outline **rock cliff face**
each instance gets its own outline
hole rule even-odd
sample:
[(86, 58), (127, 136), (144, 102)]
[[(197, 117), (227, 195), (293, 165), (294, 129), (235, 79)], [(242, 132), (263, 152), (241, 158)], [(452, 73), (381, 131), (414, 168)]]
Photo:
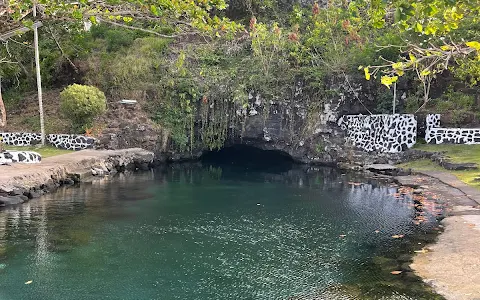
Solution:
[(168, 143), (168, 133), (152, 121), (142, 109), (140, 105), (130, 105), (114, 104), (109, 106), (107, 113), (97, 123), (104, 125), (98, 135), (97, 148), (111, 150), (123, 149), (136, 147), (148, 150), (154, 152), (158, 157), (167, 151)]
[(299, 162), (333, 165), (346, 162), (367, 163), (398, 161), (402, 155), (367, 155), (346, 144), (343, 131), (336, 123), (339, 117), (345, 114), (365, 113), (367, 104), (374, 102), (367, 88), (353, 83), (347, 78), (337, 79), (328, 83), (329, 93), (323, 93), (323, 96), (309, 95), (305, 90), (303, 82), (299, 81), (284, 99), (274, 100), (266, 100), (262, 95), (251, 92), (248, 96), (248, 105), (230, 103), (228, 110), (218, 112), (217, 103), (199, 104), (193, 126), (196, 140), (188, 150), (181, 151), (173, 144), (168, 131), (151, 121), (138, 103), (135, 107), (118, 105), (111, 108), (103, 120), (106, 126), (99, 138), (98, 148), (117, 149), (132, 147), (140, 147), (154, 152), (158, 160), (168, 160), (175, 161), (196, 158), (211, 148), (201, 139), (203, 127), (202, 111), (209, 110), (209, 122), (218, 121), (218, 113), (225, 115), (234, 114), (235, 118), (228, 117), (227, 136), (223, 142), (223, 147), (239, 144), (249, 145), (266, 150), (276, 150), (284, 152)]

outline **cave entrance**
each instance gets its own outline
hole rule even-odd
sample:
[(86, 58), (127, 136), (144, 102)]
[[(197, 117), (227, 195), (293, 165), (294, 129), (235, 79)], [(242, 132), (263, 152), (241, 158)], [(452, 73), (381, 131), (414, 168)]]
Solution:
[(264, 150), (251, 146), (239, 144), (223, 148), (217, 151), (207, 151), (200, 157), (202, 164), (217, 166), (227, 166), (238, 169), (243, 169), (246, 171), (259, 171), (273, 173), (279, 173), (288, 171), (293, 167), (295, 163), (292, 157), (288, 154), (284, 152), (276, 150)]

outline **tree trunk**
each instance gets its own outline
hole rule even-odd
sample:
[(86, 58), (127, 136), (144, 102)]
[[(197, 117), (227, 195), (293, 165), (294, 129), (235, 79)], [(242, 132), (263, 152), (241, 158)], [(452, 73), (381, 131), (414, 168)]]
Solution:
[(393, 104), (393, 114), (396, 114), (396, 96), (397, 88), (397, 84), (395, 81), (394, 86), (393, 101), (392, 106)]
[(5, 126), (6, 128), (7, 123), (6, 116), (6, 111), (2, 96), (1, 81), (1, 76), (0, 78), (0, 129), (3, 130)]

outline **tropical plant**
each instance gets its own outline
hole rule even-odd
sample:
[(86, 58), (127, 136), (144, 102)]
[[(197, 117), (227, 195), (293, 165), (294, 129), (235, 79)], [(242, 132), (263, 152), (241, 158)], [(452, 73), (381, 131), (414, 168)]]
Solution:
[[(174, 37), (184, 33), (199, 32), (216, 33), (221, 34), (229, 29), (236, 30), (236, 25), (227, 19), (218, 17), (212, 12), (226, 9), (226, 4), (224, 0), (215, 0), (195, 1), (183, 0), (171, 1), (123, 0), (117, 1), (83, 0), (75, 2), (65, 1), (53, 1), (41, 0), (37, 1), (25, 0), (10, 0), (5, 7), (0, 7), (0, 25), (2, 33), (16, 27), (20, 24), (30, 27), (37, 21), (43, 21), (56, 20), (78, 22), (90, 22), (94, 24), (101, 22), (125, 28), (143, 31), (163, 37)], [(175, 32), (171, 34), (165, 34), (161, 32), (161, 26), (152, 26), (156, 24), (163, 26), (167, 24), (174, 26)], [(37, 18), (30, 15), (35, 4), (38, 12)]]
[[(131, 30), (138, 30), (149, 34), (167, 38), (173, 38), (184, 35), (194, 33), (206, 34), (212, 36), (231, 35), (243, 27), (225, 18), (219, 18), (215, 12), (226, 9), (226, 4), (224, 0), (191, 1), (187, 0), (165, 1), (161, 0), (155, 1), (122, 0), (118, 1), (83, 0), (76, 2), (65, 1), (29, 0), (9, 0), (0, 6), (0, 41), (7, 42), (11, 38), (27, 32), (33, 27), (35, 34), (35, 49), (38, 49), (38, 40), (37, 27), (55, 22), (63, 22), (67, 28), (82, 25), (87, 29), (93, 24), (103, 23)], [(74, 64), (64, 52), (53, 32), (50, 34), (65, 58), (75, 68)], [(39, 93), (39, 104), (42, 108), (41, 85), (38, 81)], [(40, 118), (43, 125), (43, 110), (40, 108)], [(5, 60), (0, 55), (0, 65), (4, 65)], [(6, 108), (0, 100), (0, 107), (3, 112)], [(169, 32), (165, 33), (165, 27), (169, 28)]]
[[(418, 109), (422, 109), (430, 100), (430, 94), (431, 84), (438, 74), (448, 69), (455, 69), (459, 66), (464, 66), (463, 70), (459, 73), (465, 77), (465, 66), (471, 63), (477, 66), (480, 59), (480, 41), (474, 40), (479, 38), (478, 34), (469, 35), (465, 33), (473, 24), (477, 24), (480, 19), (480, 8), (478, 1), (466, 0), (453, 1), (445, 0), (422, 0), (413, 2), (409, 1), (397, 0), (386, 2), (374, 0), (370, 12), (371, 23), (375, 28), (392, 27), (401, 32), (409, 33), (409, 37), (398, 44), (383, 45), (382, 48), (397, 48), (402, 55), (395, 60), (381, 58), (384, 63), (358, 68), (364, 70), (366, 80), (381, 76), (381, 83), (389, 88), (393, 84), (409, 70), (415, 73), (423, 88), (423, 103)], [(465, 40), (465, 36), (472, 39)]]
[(64, 89), (60, 94), (61, 100), (61, 104), (60, 108), (62, 113), (72, 122), (73, 129), (77, 131), (92, 127), (93, 119), (104, 112), (106, 109), (106, 98), (103, 92), (96, 87), (73, 84)]

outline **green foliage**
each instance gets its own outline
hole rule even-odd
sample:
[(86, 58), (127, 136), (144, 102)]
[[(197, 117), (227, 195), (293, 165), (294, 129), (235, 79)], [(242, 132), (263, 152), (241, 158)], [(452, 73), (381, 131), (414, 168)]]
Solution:
[(91, 31), (92, 38), (96, 40), (103, 39), (106, 45), (106, 51), (110, 52), (114, 51), (118, 51), (124, 48), (131, 46), (137, 38), (140, 38), (148, 36), (148, 34), (140, 31), (126, 30), (102, 24), (92, 26)]
[(475, 118), (476, 112), (479, 110), (475, 108), (475, 98), (471, 95), (469, 95), (450, 89), (436, 101), (435, 100), (434, 106), (436, 111), (448, 117), (448, 118), (453, 125), (458, 126), (462, 125), (470, 119)]
[(228, 3), (229, 5), (226, 11), (226, 15), (233, 20), (238, 20), (249, 19), (253, 15), (263, 19), (272, 20), (277, 20), (281, 17), (283, 12), (288, 11), (292, 8), (286, 3), (281, 1), (269, 0), (229, 0)]
[(318, 142), (315, 147), (315, 150), (317, 154), (321, 154), (321, 153), (325, 152), (325, 146), (322, 142)]
[[(85, 32), (81, 27), (71, 23), (67, 28), (59, 24), (53, 23), (39, 28), (39, 34), (40, 64), (42, 79), (42, 86), (46, 88), (62, 86), (72, 83), (72, 76), (80, 76), (78, 61), (87, 57), (95, 46), (90, 32)], [(35, 89), (36, 83), (33, 41), (33, 36), (32, 32), (28, 32), (21, 36), (12, 38), (6, 42), (0, 44), (0, 61), (3, 57), (12, 63), (0, 63), (0, 74), (2, 77), (2, 86), (5, 92), (9, 93), (11, 88), (13, 90), (11, 94), (16, 94)]]
[(480, 60), (476, 59), (463, 58), (456, 61), (457, 64), (455, 68), (451, 68), (456, 78), (461, 80), (471, 87), (474, 87), (480, 83)]
[(273, 64), (277, 64), (281, 61), (285, 59), (286, 43), (287, 40), (276, 22), (270, 28), (264, 24), (258, 24), (254, 25), (250, 34), (252, 38), (251, 46), (253, 51), (254, 56), (259, 58), (261, 70), (264, 75), (268, 77), (273, 66)]
[(421, 106), (422, 108), (422, 113), (438, 113), (442, 114), (442, 121), (450, 126), (464, 126), (465, 124), (474, 122), (478, 117), (479, 108), (475, 104), (475, 97), (472, 95), (464, 93), (460, 91), (456, 91), (449, 87), (446, 92), (439, 97), (430, 101), (427, 105), (423, 105), (423, 100), (420, 92), (410, 94), (405, 101), (405, 105), (404, 109), (406, 113), (414, 113), (418, 111)]
[[(419, 108), (425, 106), (429, 101), (431, 83), (437, 75), (447, 69), (453, 70), (457, 76), (475, 84), (478, 77), (477, 63), (480, 59), (480, 44), (477, 40), (479, 32), (471, 29), (476, 27), (479, 19), (480, 9), (478, 2), (469, 0), (451, 1), (440, 0), (407, 2), (402, 0), (395, 0), (390, 2), (374, 1), (375, 4), (369, 12), (370, 21), (382, 21), (377, 28), (388, 27), (397, 29), (400, 33), (405, 35), (405, 40), (395, 44), (390, 44), (385, 47), (400, 49), (403, 55), (392, 59), (383, 59), (382, 64), (359, 68), (364, 70), (366, 78), (381, 76), (381, 83), (389, 88), (395, 82), (408, 71), (414, 72), (423, 87), (423, 104)], [(395, 10), (394, 19), (388, 22), (386, 15)], [(461, 69), (456, 72), (458, 65)]]
[[(66, 123), (68, 127), (68, 122), (64, 122), (59, 116), (51, 115), (46, 115), (45, 117), (44, 124), (46, 133), (64, 133), (68, 132), (68, 128), (66, 128)], [(40, 132), (41, 128), (40, 123), (40, 119), (38, 115), (34, 115), (32, 116), (21, 116), (17, 118), (13, 119), (11, 117), (11, 121), (16, 121), (21, 128), (28, 129), (29, 132)], [(78, 131), (71, 131), (74, 133), (78, 133)]]
[(188, 149), (189, 138), (187, 135), (185, 114), (180, 110), (176, 107), (165, 105), (158, 107), (157, 114), (152, 119), (162, 125), (169, 130), (170, 136), (175, 146), (177, 146), (179, 150), (186, 151), (184, 150)]
[(422, 102), (422, 99), (419, 97), (415, 95), (410, 95), (405, 101), (405, 105), (404, 109), (406, 113), (414, 113), (418, 111), (421, 106)]
[[(302, 8), (296, 7), (292, 13), (288, 47), (291, 64), (299, 68), (299, 75), (307, 79), (309, 86), (315, 89), (324, 89), (324, 83), (334, 77), (344, 78), (348, 74), (354, 74), (359, 64), (373, 64), (378, 58), (378, 49), (374, 46), (391, 43), (401, 39), (394, 31), (386, 28), (372, 31), (368, 23), (368, 10), (369, 4), (364, 1), (353, 1), (348, 4), (344, 1), (329, 1), (328, 7), (321, 7), (315, 3), (312, 7)], [(399, 53), (398, 49), (381, 49), (383, 57), (397, 57)]]
[(450, 110), (462, 109), (467, 111), (473, 109), (475, 103), (475, 99), (472, 95), (468, 95), (451, 89), (441, 96), (441, 101), (437, 104), (437, 108), (442, 112), (446, 112)]
[(478, 21), (478, 14), (480, 10), (478, 2), (470, 0), (464, 0), (452, 1), (440, 0), (418, 1), (413, 3), (399, 0), (394, 0), (387, 9), (395, 8), (395, 25), (402, 30), (412, 30), (427, 35), (434, 35), (441, 36), (459, 28), (466, 23)]
[[(173, 25), (178, 32), (197, 30), (210, 34), (219, 35), (228, 29), (235, 31), (241, 27), (225, 18), (218, 17), (215, 13), (225, 9), (227, 5), (224, 0), (207, 0), (199, 2), (187, 0), (165, 1), (133, 1), (129, 0), (105, 1), (94, 1), (83, 1), (72, 3), (68, 1), (40, 1), (36, 3), (43, 16), (50, 19), (79, 24), (87, 20), (95, 24), (100, 22), (121, 26), (125, 26), (151, 32), (158, 35), (162, 35), (162, 29), (167, 25)], [(7, 8), (5, 13), (0, 19), (0, 28), (9, 29), (21, 22), (25, 25), (31, 27), (34, 21), (30, 13), (32, 6), (32, 0), (17, 0), (7, 2)], [(138, 20), (147, 20), (150, 22), (142, 22)]]
[[(254, 107), (257, 95), (266, 118), (271, 103), (279, 104), (286, 99), (297, 99), (297, 84), (302, 83), (302, 101), (308, 102), (306, 121), (314, 124), (322, 108), (322, 100), (332, 98), (332, 93), (325, 88), (338, 81), (356, 83), (365, 75), (371, 81), (377, 80), (389, 87), (403, 79), (411, 88), (405, 106), (405, 111), (416, 112), (429, 98), (430, 84), (442, 70), (447, 56), (453, 54), (447, 64), (456, 77), (474, 86), (478, 81), (480, 71), (475, 43), (457, 43), (462, 40), (473, 42), (479, 38), (478, 24), (471, 21), (474, 16), (467, 0), (442, 4), (438, 1), (353, 1), (331, 0), (325, 7), (293, 5), (277, 1), (241, 0), (230, 1), (232, 7), (226, 14), (250, 25), (245, 33), (236, 31), (242, 26), (223, 18), (214, 8), (224, 8), (224, 1), (212, 0), (198, 2), (176, 1), (149, 2), (147, 7), (140, 6), (146, 1), (117, 1), (110, 12), (105, 11), (102, 1), (98, 10), (90, 14), (91, 7), (80, 6), (71, 11), (61, 10), (60, 16), (77, 20), (92, 14), (94, 24), (88, 33), (80, 29), (82, 24), (75, 21), (66, 25), (58, 23), (43, 27), (41, 45), (42, 75), (46, 86), (60, 85), (57, 81), (66, 65), (70, 65), (68, 58), (78, 67), (78, 75), (68, 74), (67, 78), (98, 87), (113, 99), (137, 99), (148, 111), (154, 120), (170, 133), (172, 143), (176, 149), (193, 152), (197, 147), (215, 149), (222, 147), (226, 140), (242, 134), (234, 131), (245, 126), (245, 120)], [(8, 96), (16, 84), (24, 84), (26, 89), (34, 86), (31, 40), (28, 33), (9, 46), (12, 59), (21, 62), (2, 67)], [(388, 113), (392, 108), (392, 90), (380, 90), (371, 84), (362, 83), (363, 87), (376, 96), (373, 111)], [(120, 12), (120, 4), (133, 9), (138, 17), (131, 20)], [(123, 27), (112, 27), (108, 22), (135, 27), (143, 30), (130, 30)], [(447, 25), (432, 31), (438, 20), (449, 21)], [(0, 57), (9, 56), (5, 48), (0, 48)], [(455, 56), (458, 45), (465, 56)], [(285, 129), (294, 131), (286, 119)], [(395, 19), (384, 17), (395, 11)], [(182, 34), (199, 30), (197, 35)], [(412, 93), (419, 85), (421, 93)], [(178, 39), (165, 37), (181, 34)], [(237, 15), (231, 13), (236, 10), (243, 10)], [(58, 8), (52, 2), (51, 11)], [(351, 86), (341, 87), (351, 92)], [(149, 11), (138, 11), (139, 6)], [(97, 17), (107, 21), (99, 23)], [(177, 23), (180, 13), (183, 19)], [(453, 6), (460, 9), (454, 13)], [(430, 105), (426, 109), (436, 109)], [(449, 108), (457, 110), (457, 105)]]
[(158, 105), (156, 115), (154, 119), (159, 123), (170, 130), (170, 133), (173, 143), (182, 151), (188, 150), (193, 151), (193, 141), (194, 137), (193, 126), (194, 111), (193, 104), (196, 102), (199, 95), (195, 85), (189, 77), (181, 77), (169, 82), (170, 86), (169, 88), (164, 89), (163, 96), (164, 101)]
[(107, 52), (106, 47), (106, 41), (103, 36), (98, 35), (96, 40), (98, 47), (95, 52), (99, 54), (90, 56), (88, 62), (89, 70), (86, 75), (85, 80), (88, 84), (97, 86), (104, 91), (111, 97), (116, 98), (138, 98), (139, 91), (154, 90), (158, 89), (157, 84), (166, 69), (166, 60), (165, 56), (171, 40), (164, 38), (148, 37), (138, 38), (134, 40), (134, 44), (130, 47), (117, 49), (113, 52)]
[(106, 98), (103, 92), (97, 88), (92, 86), (86, 86), (75, 84), (73, 84), (64, 89), (60, 94), (61, 100), (61, 111), (72, 123), (73, 129), (78, 130), (84, 129), (87, 127), (91, 127), (94, 118), (106, 111)]
[[(260, 23), (253, 25), (250, 33), (252, 54), (249, 59), (251, 60), (250, 67), (255, 67), (254, 72), (245, 70), (250, 77), (243, 83), (250, 88), (261, 95), (266, 101), (276, 100), (285, 92), (285, 88), (291, 84), (297, 71), (288, 59), (294, 42), (288, 38), (289, 34), (284, 32), (276, 22), (270, 26)], [(283, 74), (283, 76), (278, 76), (278, 74)]]
[[(373, 112), (380, 114), (391, 114), (393, 110), (393, 94), (390, 90), (384, 91), (386, 90), (380, 90), (379, 93), (376, 98), (376, 104), (375, 111)], [(398, 98), (397, 101), (398, 103)]]

